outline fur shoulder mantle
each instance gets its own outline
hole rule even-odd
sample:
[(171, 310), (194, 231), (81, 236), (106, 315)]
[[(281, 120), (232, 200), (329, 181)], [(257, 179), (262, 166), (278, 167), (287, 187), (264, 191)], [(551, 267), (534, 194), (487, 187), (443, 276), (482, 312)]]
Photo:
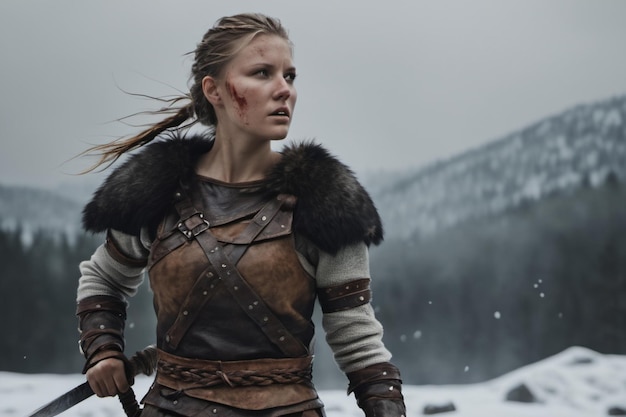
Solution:
[[(368, 245), (381, 243), (383, 236), (382, 222), (370, 196), (358, 181), (352, 171), (320, 145), (310, 142), (286, 145), (282, 151), (283, 157), (268, 175), (265, 186), (270, 194), (292, 194), (298, 198), (294, 214), (294, 231), (301, 233), (323, 250), (334, 254), (343, 246), (361, 241)], [(83, 211), (83, 226), (87, 231), (100, 232), (110, 228), (137, 235), (142, 227), (155, 228), (172, 207), (176, 190), (183, 184), (194, 182), (194, 168), (200, 155), (211, 149), (213, 142), (199, 135), (186, 138), (177, 137), (149, 144), (141, 151), (129, 157), (123, 164), (116, 168), (97, 190)]]

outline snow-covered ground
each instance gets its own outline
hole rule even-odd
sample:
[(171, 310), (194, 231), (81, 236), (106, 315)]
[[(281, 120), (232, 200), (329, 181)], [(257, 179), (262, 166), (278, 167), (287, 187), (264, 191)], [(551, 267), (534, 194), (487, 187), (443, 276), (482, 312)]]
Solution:
[[(589, 417), (613, 415), (626, 415), (626, 356), (616, 355), (605, 355), (580, 347), (572, 347), (559, 354), (492, 380), (478, 384), (437, 386), (417, 386), (405, 385), (404, 390), (407, 407), (407, 417), (427, 415), (427, 410), (439, 407), (450, 410), (438, 415), (461, 417)], [(42, 374), (34, 375), (0, 372), (0, 417), (25, 417), (41, 406), (84, 381), (83, 375), (60, 375)], [(62, 414), (66, 417), (110, 417), (124, 415), (117, 399), (92, 397)], [(344, 391), (320, 391), (320, 395), (325, 404), (328, 417), (342, 417), (363, 416), (352, 397), (347, 397)], [(152, 378), (143, 377), (136, 380), (135, 391), (140, 395), (146, 392)], [(513, 395), (518, 401), (506, 400)]]

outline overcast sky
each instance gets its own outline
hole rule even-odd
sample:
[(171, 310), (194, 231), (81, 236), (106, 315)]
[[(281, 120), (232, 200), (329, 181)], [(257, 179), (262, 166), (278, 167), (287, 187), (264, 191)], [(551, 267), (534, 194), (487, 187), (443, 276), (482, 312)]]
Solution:
[(258, 11), (278, 17), (288, 29), (295, 46), (299, 98), (289, 138), (297, 140), (315, 138), (358, 172), (415, 167), (463, 152), (580, 103), (586, 103), (626, 93), (626, 0), (465, 0), (373, 1), (347, 0), (299, 2), (290, 1), (128, 0), (75, 1), (63, 0), (1, 0), (0, 5), (0, 182), (47, 186), (83, 180), (67, 174), (88, 166), (88, 160), (62, 164), (92, 144), (137, 131), (111, 121), (134, 112), (153, 108), (152, 103), (128, 96), (120, 90), (163, 96), (187, 90), (191, 57), (185, 56), (219, 17), (245, 11)]

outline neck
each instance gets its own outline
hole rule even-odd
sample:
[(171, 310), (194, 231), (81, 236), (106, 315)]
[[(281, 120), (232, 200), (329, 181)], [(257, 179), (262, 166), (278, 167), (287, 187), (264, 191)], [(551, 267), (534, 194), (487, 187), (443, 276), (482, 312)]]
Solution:
[(200, 175), (228, 183), (237, 183), (248, 182), (263, 179), (269, 170), (280, 158), (279, 154), (272, 151), (270, 141), (247, 140), (233, 140), (216, 132), (215, 141), (211, 151), (200, 158), (196, 171)]

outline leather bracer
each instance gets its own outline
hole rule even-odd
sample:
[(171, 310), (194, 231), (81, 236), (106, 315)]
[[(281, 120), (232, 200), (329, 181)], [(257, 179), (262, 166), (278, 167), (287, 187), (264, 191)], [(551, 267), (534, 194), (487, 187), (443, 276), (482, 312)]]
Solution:
[(79, 343), (80, 349), (86, 359), (86, 363), (83, 369), (83, 373), (100, 361), (112, 357), (122, 360), (128, 365), (128, 361), (123, 354), (125, 345), (124, 336), (124, 331), (126, 316), (126, 304), (117, 298), (109, 296), (93, 296), (83, 299), (78, 303), (76, 313), (79, 319), (79, 326), (80, 338)]
[(401, 389), (402, 382), (398, 368), (389, 362), (385, 362), (369, 366), (360, 370), (348, 373), (347, 376), (350, 382), (348, 389), (348, 393), (353, 392), (357, 401), (358, 406), (365, 412), (366, 417), (403, 417), (407, 414)]

